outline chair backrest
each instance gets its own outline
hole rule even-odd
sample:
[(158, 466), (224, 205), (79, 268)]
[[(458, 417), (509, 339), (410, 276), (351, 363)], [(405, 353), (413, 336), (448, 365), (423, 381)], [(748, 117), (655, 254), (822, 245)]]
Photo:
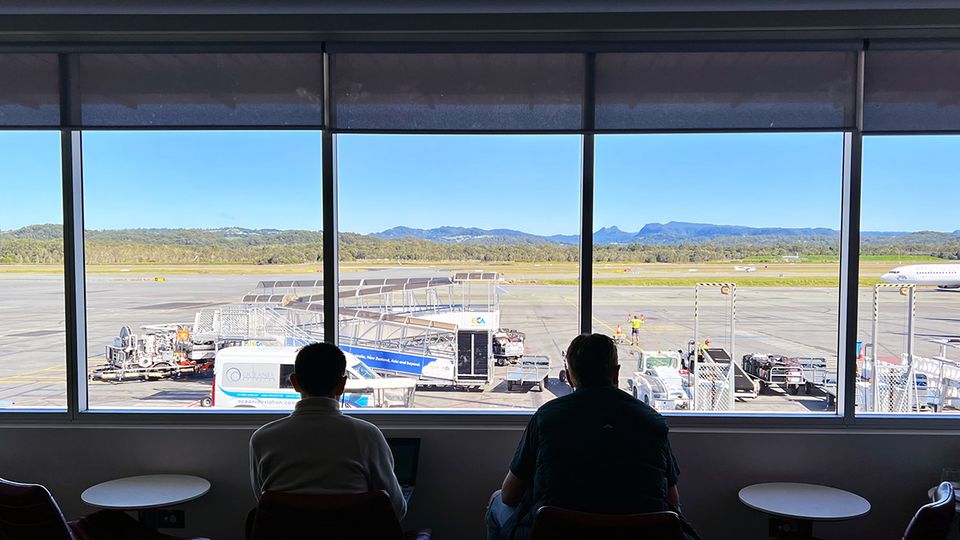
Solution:
[(903, 536), (904, 540), (945, 540), (950, 531), (955, 513), (954, 487), (948, 482), (943, 482), (938, 487), (934, 496), (934, 502), (922, 506), (916, 513), (909, 524)]
[(349, 538), (395, 540), (401, 540), (404, 534), (385, 492), (380, 491), (348, 495), (303, 495), (268, 491), (262, 495), (256, 511), (251, 540), (286, 539), (345, 539)]
[(0, 540), (15, 540), (31, 538), (50, 540), (74, 540), (61, 511), (50, 493), (42, 485), (16, 483), (0, 479)]
[(616, 515), (596, 514), (563, 509), (544, 505), (537, 513), (529, 540), (558, 540), (592, 538), (601, 538), (605, 540), (635, 540), (639, 538), (646, 540), (683, 540), (682, 524), (677, 514), (669, 511), (649, 513)]

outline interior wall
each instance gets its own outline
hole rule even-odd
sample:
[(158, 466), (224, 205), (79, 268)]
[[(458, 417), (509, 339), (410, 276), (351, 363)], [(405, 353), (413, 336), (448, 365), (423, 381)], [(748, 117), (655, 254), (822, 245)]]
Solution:
[[(847, 489), (866, 497), (874, 507), (868, 516), (848, 522), (815, 525), (815, 534), (825, 539), (899, 539), (915, 508), (924, 503), (927, 489), (938, 482), (941, 468), (960, 465), (960, 440), (956, 435), (931, 433), (835, 432), (712, 432), (675, 430), (670, 437), (681, 468), (680, 490), (684, 511), (706, 540), (766, 538), (766, 517), (739, 504), (736, 492), (745, 485), (767, 481), (798, 481), (820, 483)], [(211, 480), (212, 490), (205, 496), (184, 506), (187, 528), (169, 533), (203, 535), (216, 539), (241, 539), (245, 514), (255, 503), (249, 480), (247, 442), (253, 428), (119, 427), (48, 427), (0, 426), (0, 477), (17, 481), (42, 483), (51, 490), (68, 519), (94, 511), (80, 501), (80, 493), (88, 486), (113, 478), (149, 473), (182, 473), (199, 475)], [(521, 432), (514, 429), (407, 429), (387, 431), (387, 436), (422, 437), (421, 462), (418, 484), (404, 526), (434, 528), (435, 538), (478, 539), (483, 537), (483, 510), (490, 492), (498, 487)]]

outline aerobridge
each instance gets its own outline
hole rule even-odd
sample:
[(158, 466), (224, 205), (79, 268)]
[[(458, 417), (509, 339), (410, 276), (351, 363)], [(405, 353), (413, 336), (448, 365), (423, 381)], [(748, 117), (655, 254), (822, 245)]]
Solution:
[[(450, 277), (431, 277), (344, 279), (338, 283), (339, 344), (378, 371), (415, 375), (424, 380), (444, 380), (458, 384), (485, 383), (490, 375), (488, 363), (492, 346), (490, 339), (499, 322), (499, 272), (459, 272)], [(267, 280), (259, 282), (254, 290), (242, 297), (240, 304), (201, 310), (196, 320), (197, 337), (210, 340), (267, 341), (295, 345), (323, 339), (323, 280)]]
[[(390, 292), (448, 286), (456, 283), (495, 282), (500, 281), (500, 274), (496, 272), (458, 272), (452, 277), (431, 277), (343, 279), (339, 280), (340, 296), (361, 296), (386, 293)], [(254, 294), (296, 294), (299, 290), (308, 289), (322, 290), (324, 280), (267, 280), (258, 282)]]
[[(339, 298), (351, 297), (370, 296), (396, 292), (426, 289), (454, 285), (454, 279), (447, 277), (431, 277), (427, 278), (397, 278), (375, 279), (340, 279), (339, 284)], [(322, 290), (323, 280), (282, 280), (278, 281), (260, 281), (253, 294), (261, 295), (260, 291), (273, 296), (280, 294), (290, 294), (301, 295), (309, 290)], [(308, 294), (307, 296), (322, 296)]]

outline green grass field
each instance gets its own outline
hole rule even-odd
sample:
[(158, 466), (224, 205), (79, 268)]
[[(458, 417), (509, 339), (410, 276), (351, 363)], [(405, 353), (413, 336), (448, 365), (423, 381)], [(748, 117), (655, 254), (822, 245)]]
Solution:
[[(696, 278), (656, 278), (594, 279), (593, 284), (597, 286), (671, 287), (692, 287), (701, 282), (733, 282), (739, 287), (823, 287), (834, 288), (839, 286), (839, 279), (833, 278), (800, 277), (782, 278), (744, 277), (733, 279), (711, 279), (707, 276), (700, 276)], [(575, 285), (579, 282), (575, 279), (544, 279), (542, 280), (532, 280), (528, 283), (547, 285)], [(859, 279), (859, 287), (871, 287), (881, 281), (879, 279), (869, 278)]]
[[(688, 287), (700, 282), (734, 282), (743, 287), (838, 287), (839, 264), (835, 261), (806, 261), (798, 263), (751, 263), (756, 268), (754, 272), (737, 271), (734, 267), (745, 263), (724, 261), (701, 263), (594, 263), (594, 284), (598, 286), (627, 286)], [(467, 271), (493, 271), (502, 273), (507, 282), (548, 285), (577, 285), (578, 263), (496, 263), (431, 261), (403, 264), (384, 261), (342, 263), (340, 273), (348, 274), (373, 268), (402, 267), (413, 269), (421, 268), (446, 272)], [(317, 274), (318, 278), (323, 275), (319, 264), (291, 265), (159, 265), (155, 264), (133, 265), (87, 265), (88, 274), (133, 275), (141, 277), (160, 277), (182, 275), (222, 275)], [(863, 257), (860, 267), (860, 286), (868, 287), (880, 282), (879, 276), (897, 265), (919, 262), (945, 262), (938, 259), (922, 257), (904, 258)], [(63, 268), (57, 265), (0, 265), (0, 274), (63, 274)]]

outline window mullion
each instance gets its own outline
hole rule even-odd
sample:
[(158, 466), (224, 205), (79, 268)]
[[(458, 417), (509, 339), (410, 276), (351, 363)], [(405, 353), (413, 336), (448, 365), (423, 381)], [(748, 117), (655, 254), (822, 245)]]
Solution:
[(85, 296), (83, 203), (82, 188), (82, 148), (80, 131), (61, 130), (61, 165), (64, 224), (63, 228), (65, 285), (66, 359), (67, 400), (69, 414), (72, 419), (88, 408), (86, 347), (86, 313)]
[(329, 343), (338, 344), (339, 306), (338, 200), (337, 182), (336, 137), (331, 130), (332, 120), (332, 108), (330, 104), (331, 81), (330, 76), (330, 56), (326, 51), (323, 55), (324, 109), (323, 119), (325, 127), (321, 133), (322, 175), (323, 270), (324, 278), (323, 294), (324, 340)]
[(862, 166), (863, 85), (864, 51), (859, 51), (857, 63), (855, 108), (856, 120), (854, 129), (844, 134), (842, 194), (840, 319), (840, 336), (839, 340), (841, 364), (838, 371), (838, 385), (842, 385), (840, 411), (846, 423), (854, 423), (856, 411), (857, 343), (859, 290), (859, 267)]
[(593, 133), (595, 122), (595, 54), (590, 53), (585, 55), (584, 68), (584, 81), (583, 128), (581, 156), (581, 214), (579, 264), (579, 332), (584, 333), (592, 333), (593, 289), (593, 236), (595, 149), (595, 137)]
[(336, 136), (327, 128), (322, 132), (321, 139), (322, 152), (323, 248), (324, 340), (329, 343), (337, 344), (339, 315), (338, 286), (339, 282), (337, 198), (336, 151)]

